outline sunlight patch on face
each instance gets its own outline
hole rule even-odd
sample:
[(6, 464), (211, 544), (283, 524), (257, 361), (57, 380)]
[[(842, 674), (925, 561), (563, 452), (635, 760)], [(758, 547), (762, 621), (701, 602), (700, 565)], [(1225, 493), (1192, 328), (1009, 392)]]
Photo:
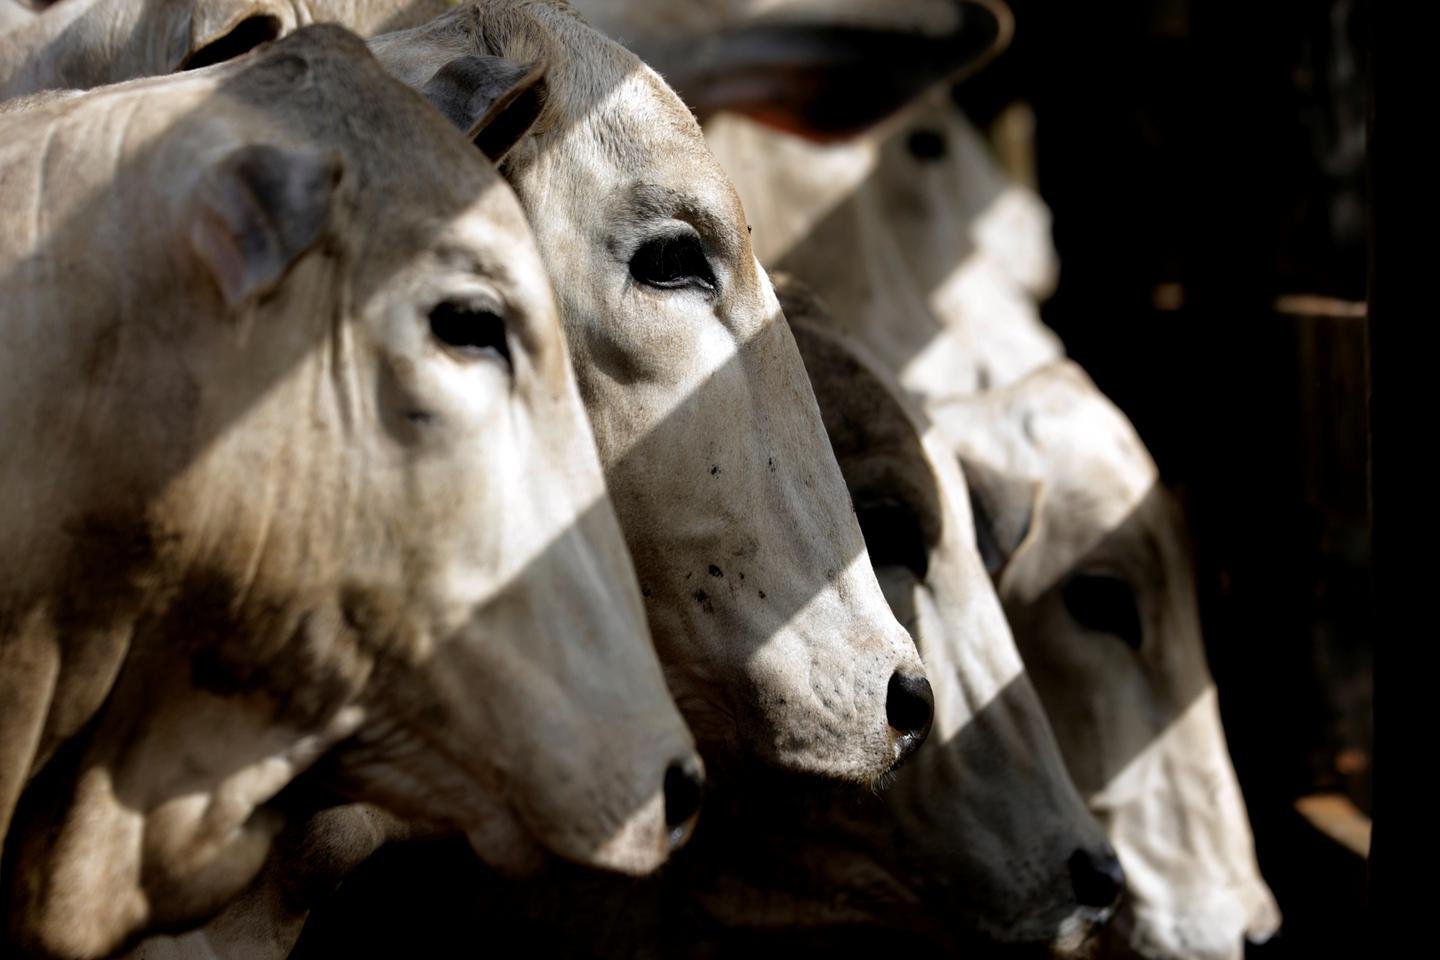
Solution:
[[(579, 548), (589, 555), (590, 545), (586, 537), (580, 543), (564, 544), (564, 540), (575, 540), (578, 531), (584, 531), (586, 515), (604, 510), (607, 494), (600, 475), (587, 470), (557, 477), (550, 470), (537, 470), (529, 477), (534, 486), (552, 488), (543, 518), (530, 513), (518, 512), (508, 516), (502, 548), (498, 555), (479, 542), (457, 549), (455, 562), (436, 574), (444, 579), (439, 594), (449, 607), (441, 618), (452, 629), (469, 620), (475, 608), (520, 582), (538, 565), (548, 563), (548, 559)], [(566, 483), (575, 485), (567, 490)]]
[[(837, 585), (843, 583), (848, 585), (846, 592), (857, 592), (862, 585), (868, 586), (876, 598), (883, 597), (867, 552), (860, 551), (849, 560), (843, 571), (832, 578), (831, 583)], [(799, 609), (790, 616), (781, 632), (787, 632), (799, 626), (811, 625), (822, 622), (825, 611), (836, 607), (836, 599), (830, 590), (815, 591)], [(892, 619), (887, 615), (884, 620)]]
[[(920, 348), (907, 358), (900, 357), (898, 379), (907, 390), (922, 397), (927, 402), (961, 399), (996, 385), (979, 373), (983, 360), (968, 326), (964, 321), (969, 313), (949, 307), (949, 301), (962, 298), (952, 294), (953, 284), (984, 266), (981, 258), (973, 252), (951, 273), (925, 306), (930, 314), (929, 322), (937, 325)], [(946, 304), (948, 312), (940, 310), (940, 304)]]
[(848, 200), (872, 174), (879, 160), (874, 144), (864, 137), (842, 145), (820, 146), (790, 135), (773, 131), (745, 118), (721, 115), (706, 122), (705, 131), (707, 146), (733, 182), (751, 222), (755, 253), (762, 263), (778, 264), (829, 215)]
[[(1143, 801), (1148, 797), (1154, 796), (1162, 786), (1154, 782), (1157, 773), (1164, 769), (1163, 757), (1181, 753), (1192, 766), (1203, 761), (1197, 754), (1197, 740), (1203, 740), (1217, 708), (1216, 691), (1212, 682), (1188, 704), (1180, 715), (1170, 721), (1163, 732), (1155, 736), (1118, 771), (1102, 789), (1087, 800), (1093, 811), (1112, 813)], [(1220, 754), (1224, 755), (1222, 742)]]
[(932, 735), (942, 742), (949, 741), (1001, 696), (1024, 672), (1023, 664), (1009, 636), (1003, 621), (997, 614), (993, 622), (981, 621), (981, 611), (968, 611), (971, 615), (947, 619), (941, 607), (929, 590), (917, 587), (915, 591), (922, 655), (932, 682), (936, 687), (936, 713)]
[(1063, 350), (1057, 337), (1042, 323), (1036, 303), (1020, 289), (995, 259), (978, 248), (963, 259), (929, 295), (929, 304), (943, 331), (935, 340), (959, 337), (969, 353), (965, 367), (973, 368), (981, 360), (989, 370), (981, 389), (992, 389), (1018, 380), (1028, 373), (1063, 356)]
[(1010, 184), (1004, 188), (975, 219), (970, 229), (974, 241), (983, 249), (1030, 295), (1042, 297), (1053, 290), (1058, 280), (1059, 264), (1051, 239), (1051, 218), (1048, 209), (1032, 192)]

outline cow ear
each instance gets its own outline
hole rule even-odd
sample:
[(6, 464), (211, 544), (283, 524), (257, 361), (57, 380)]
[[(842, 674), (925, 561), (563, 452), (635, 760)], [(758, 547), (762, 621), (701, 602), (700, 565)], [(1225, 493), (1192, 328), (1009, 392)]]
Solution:
[(283, 24), (276, 6), (268, 0), (208, 0), (192, 6), (188, 51), (175, 69), (188, 70), (230, 60), (265, 42), (278, 38), (283, 31)]
[(1014, 19), (1001, 0), (935, 0), (954, 13), (944, 28), (927, 30), (908, 23), (880, 21), (883, 7), (863, 22), (846, 23), (840, 13), (827, 18), (823, 3), (803, 8), (808, 16), (760, 19), (684, 41), (639, 42), (632, 48), (664, 77), (702, 120), (719, 111), (735, 112), (772, 127), (822, 143), (853, 137), (897, 112), (936, 83), (955, 80), (989, 61), (1008, 45)]
[(972, 516), (980, 555), (988, 574), (997, 579), (1011, 560), (1021, 549), (1031, 534), (1040, 496), (1040, 483), (1000, 471), (983, 463), (961, 456), (960, 463), (970, 495)]
[(329, 219), (332, 200), (344, 166), (336, 154), (292, 150), (266, 145), (250, 145), (232, 152), (204, 176), (197, 188), (189, 229), (191, 246), (212, 275), (227, 304), (232, 307), (273, 290), (293, 266), (319, 240)]
[(469, 54), (446, 63), (422, 88), (422, 94), (473, 141), (493, 161), (498, 163), (530, 129), (543, 109), (547, 92), (545, 77), (548, 66), (542, 61), (522, 65), (500, 57)]

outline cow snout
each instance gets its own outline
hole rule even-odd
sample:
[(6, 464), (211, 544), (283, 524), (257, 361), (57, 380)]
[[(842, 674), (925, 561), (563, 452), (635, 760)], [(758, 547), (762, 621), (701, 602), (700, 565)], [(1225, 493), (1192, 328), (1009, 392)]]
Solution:
[(897, 671), (890, 678), (887, 691), (886, 712), (889, 725), (902, 735), (901, 752), (896, 762), (909, 756), (923, 743), (932, 725), (934, 712), (934, 698), (930, 683), (925, 677), (912, 675)]
[(703, 800), (704, 775), (703, 766), (698, 756), (692, 754), (669, 764), (665, 774), (664, 783), (665, 816), (671, 852), (682, 846), (690, 838)]
[(1108, 911), (1116, 905), (1125, 887), (1125, 875), (1115, 850), (1107, 843), (1097, 850), (1077, 849), (1069, 859), (1069, 867), (1074, 893), (1080, 905)]

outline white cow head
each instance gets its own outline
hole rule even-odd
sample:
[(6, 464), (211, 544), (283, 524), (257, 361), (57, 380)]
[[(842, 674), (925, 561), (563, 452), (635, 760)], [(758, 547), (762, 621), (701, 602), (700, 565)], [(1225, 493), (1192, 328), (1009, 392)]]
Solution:
[(1030, 250), (1050, 251), (1048, 211), (1035, 195), (1004, 178), (984, 142), (941, 89), (885, 126), (845, 144), (816, 144), (741, 117), (719, 116), (707, 124), (707, 141), (734, 180), (754, 223), (762, 260), (803, 278), (834, 304), (829, 322), (863, 343), (897, 378), (910, 395), (927, 405), (1001, 385), (1063, 355), (1060, 341), (1042, 322), (1032, 293), (1016, 274), (1035, 273), (1048, 257)]
[(653, 71), (557, 4), (505, 0), (468, 4), (424, 27), (375, 39), (371, 47), (392, 72), (416, 87), (428, 84), (442, 62), (460, 52), (551, 64), (542, 111), (531, 133), (506, 157), (505, 170), (525, 206), (545, 256), (585, 402), (623, 529), (636, 561), (650, 623), (671, 688), (697, 735), (723, 756), (744, 752), (787, 767), (858, 781), (872, 781), (921, 741), (929, 725), (930, 695), (915, 649), (886, 607), (870, 566), (798, 355), (768, 281), (752, 254), (743, 210), (685, 106)]
[(1256, 867), (1246, 810), (1230, 762), (1203, 647), (1192, 573), (1180, 512), (1160, 485), (1156, 468), (1130, 423), (1074, 364), (1047, 367), (1007, 389), (936, 412), (937, 423), (962, 456), (975, 501), (978, 532), (1026, 664), (1055, 727), (1069, 771), (1121, 855), (1131, 894), (1115, 928), (1144, 957), (1238, 958), (1246, 936), (1262, 941), (1278, 927), (1278, 910)]
[[(134, 931), (192, 921), (217, 908), (255, 875), (278, 825), (266, 801), (327, 750), (326, 775), (349, 796), (467, 832), (479, 852), (502, 866), (529, 861), (536, 845), (586, 864), (643, 873), (663, 861), (697, 805), (698, 757), (667, 690), (646, 631), (638, 588), (602, 479), (539, 255), (516, 199), (466, 138), (378, 67), (357, 38), (335, 27), (315, 27), (278, 42), (261, 55), (188, 75), (135, 82), (0, 116), (0, 207), (35, 211), (0, 237), (0, 294), (7, 354), (0, 386), (3, 689), (0, 710), (0, 815), (13, 821), (5, 866), (13, 932), (22, 944), (65, 956), (103, 955)], [(661, 792), (682, 780), (685, 811)]]
[[(658, 68), (704, 119), (707, 144), (736, 186), (754, 228), (754, 247), (763, 264), (791, 272), (827, 298), (832, 322), (868, 347), (923, 402), (964, 395), (1009, 382), (1063, 354), (1059, 340), (1041, 322), (1034, 299), (1052, 290), (1057, 270), (1048, 210), (1032, 191), (1010, 180), (949, 95), (958, 71), (972, 71), (1009, 38), (1009, 17), (1003, 7), (948, 0), (761, 0), (731, 4), (678, 0), (665, 17), (645, 3), (584, 0), (577, 5)], [(840, 112), (834, 104), (855, 100), (857, 84), (892, 85), (891, 111)], [(843, 141), (826, 122), (837, 114), (849, 120)], [(950, 43), (932, 46), (934, 38), (952, 35)]]
[(1094, 927), (1110, 916), (1124, 881), (1114, 851), (1071, 783), (1039, 698), (1032, 687), (978, 552), (964, 478), (942, 439), (906, 408), (899, 386), (853, 343), (834, 333), (812, 293), (785, 283), (781, 297), (801, 349), (876, 570), (892, 608), (915, 639), (935, 687), (936, 719), (931, 739), (899, 772), (885, 802), (889, 829), (877, 856), (880, 866), (917, 894), (952, 935), (1002, 943), (1047, 946), (1063, 956), (1084, 946)]

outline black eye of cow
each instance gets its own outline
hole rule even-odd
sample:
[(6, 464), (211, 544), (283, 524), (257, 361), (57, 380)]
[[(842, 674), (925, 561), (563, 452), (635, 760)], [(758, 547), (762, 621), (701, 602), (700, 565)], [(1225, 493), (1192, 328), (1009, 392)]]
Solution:
[(695, 287), (708, 291), (715, 290), (716, 281), (698, 237), (690, 234), (673, 234), (652, 238), (644, 243), (631, 258), (629, 265), (631, 274), (638, 282), (661, 289), (673, 289)]
[(928, 550), (925, 536), (915, 512), (898, 501), (888, 500), (856, 505), (856, 514), (872, 565), (876, 567), (897, 566), (907, 569), (919, 579), (924, 580), (928, 571)]
[(433, 308), (428, 316), (431, 334), (452, 352), (465, 359), (495, 358), (504, 362), (508, 368), (511, 364), (511, 356), (506, 336), (506, 322), (494, 312), (461, 301), (445, 301)]
[(1126, 582), (1113, 576), (1093, 575), (1076, 575), (1063, 587), (1063, 600), (1071, 616), (1083, 627), (1117, 636), (1132, 649), (1139, 650), (1142, 639), (1142, 625), (1134, 593)]
[(948, 148), (945, 137), (942, 132), (926, 128), (913, 130), (907, 137), (907, 149), (914, 158), (922, 162), (933, 162), (944, 158)]

